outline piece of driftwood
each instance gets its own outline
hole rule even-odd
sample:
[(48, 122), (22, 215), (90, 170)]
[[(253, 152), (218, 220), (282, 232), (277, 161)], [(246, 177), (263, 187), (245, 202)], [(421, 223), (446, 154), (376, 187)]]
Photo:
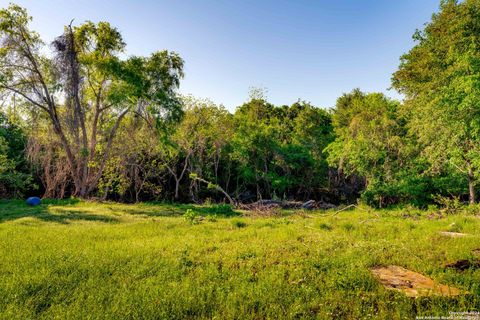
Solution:
[(371, 271), (378, 280), (385, 288), (402, 292), (407, 296), (411, 297), (432, 296), (457, 296), (464, 293), (457, 288), (441, 284), (436, 282), (430, 278), (418, 273), (399, 266), (390, 265), (390, 266), (372, 268)]
[(439, 233), (441, 234), (441, 235), (454, 238), (465, 237), (469, 236), (470, 235), (465, 233), (453, 232), (444, 231)]

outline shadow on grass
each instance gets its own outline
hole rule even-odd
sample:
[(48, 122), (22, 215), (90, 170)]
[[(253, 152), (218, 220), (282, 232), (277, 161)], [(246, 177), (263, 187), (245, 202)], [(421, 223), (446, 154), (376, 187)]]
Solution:
[(115, 217), (93, 214), (89, 214), (83, 211), (72, 208), (70, 210), (52, 211), (50, 207), (53, 205), (67, 205), (74, 204), (79, 201), (73, 199), (71, 200), (48, 200), (42, 201), (42, 204), (37, 206), (29, 206), (24, 201), (18, 200), (0, 200), (0, 223), (8, 221), (16, 220), (21, 218), (30, 217), (49, 222), (54, 222), (63, 224), (67, 224), (72, 221), (95, 221), (109, 223), (114, 223), (119, 221)]
[[(51, 199), (43, 199), (41, 205), (37, 206), (30, 206), (21, 200), (0, 200), (0, 223), (27, 217), (35, 218), (44, 221), (66, 224), (72, 221), (95, 221), (109, 223), (120, 222), (116, 216), (128, 215), (150, 217), (176, 217), (183, 216), (187, 210), (191, 210), (202, 216), (207, 216), (212, 215), (225, 218), (238, 216), (240, 214), (232, 209), (231, 205), (219, 204), (215, 204), (208, 206), (201, 206), (193, 204), (142, 203), (131, 205), (112, 203), (94, 203), (98, 208), (86, 206), (84, 211), (82, 207), (77, 207), (74, 205), (82, 201), (75, 199), (65, 199), (61, 200)], [(95, 214), (96, 209), (106, 214)]]
[(170, 206), (171, 210), (177, 210), (178, 214), (183, 215), (189, 209), (203, 216), (211, 215), (215, 215), (219, 217), (234, 217), (240, 215), (240, 213), (234, 210), (231, 205), (223, 204), (214, 204), (207, 206), (201, 206), (193, 204), (174, 204), (166, 206)]
[(135, 215), (143, 215), (151, 217), (163, 217), (182, 216), (189, 209), (194, 211), (202, 216), (215, 215), (219, 217), (234, 217), (239, 215), (239, 213), (232, 209), (231, 205), (215, 204), (208, 206), (201, 206), (193, 204), (173, 204), (150, 202), (137, 204), (133, 207), (110, 208), (111, 212), (117, 212)]
[(108, 206), (107, 204), (106, 208), (114, 215), (128, 214), (129, 215), (137, 215), (151, 217), (162, 217), (179, 216), (183, 214), (183, 212), (177, 208), (164, 206), (156, 208), (157, 207), (144, 207), (143, 204), (139, 204), (134, 207), (125, 206), (121, 207)]
[(224, 204), (214, 204), (207, 206), (192, 204), (168, 203), (156, 202), (145, 202), (132, 205), (125, 205), (121, 207), (115, 206), (106, 206), (113, 214), (124, 213), (134, 215), (141, 215), (149, 217), (170, 217), (183, 216), (187, 210), (191, 210), (203, 216), (216, 215), (214, 216), (226, 218), (239, 216), (241, 213), (235, 211), (230, 205)]

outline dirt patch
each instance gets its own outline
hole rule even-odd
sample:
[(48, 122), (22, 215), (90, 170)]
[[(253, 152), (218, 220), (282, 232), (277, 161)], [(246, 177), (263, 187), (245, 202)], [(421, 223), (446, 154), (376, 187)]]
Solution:
[(457, 296), (462, 293), (459, 289), (436, 283), (435, 281), (421, 274), (404, 268), (399, 266), (395, 266), (391, 265), (386, 267), (376, 267), (371, 269), (371, 271), (384, 286), (385, 288), (402, 292), (410, 297), (431, 296), (429, 295), (442, 296)]

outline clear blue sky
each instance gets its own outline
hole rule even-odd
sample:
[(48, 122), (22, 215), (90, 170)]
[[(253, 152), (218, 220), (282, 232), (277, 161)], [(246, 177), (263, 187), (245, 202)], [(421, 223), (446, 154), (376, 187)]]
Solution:
[[(339, 95), (356, 87), (366, 91), (381, 91), (392, 97), (399, 97), (393, 90), (388, 91), (391, 75), (397, 68), (400, 56), (414, 44), (411, 37), (416, 28), (421, 28), (438, 8), (439, 0), (370, 0), (264, 1), (242, 0), (232, 1), (185, 0), (159, 1), (27, 0), (13, 1), (27, 8), (34, 19), (32, 26), (48, 41), (60, 34), (64, 25), (74, 18), (76, 25), (86, 20), (99, 21), (109, 21), (121, 31), (127, 44), (127, 54), (144, 55), (159, 49), (166, 49), (178, 52), (184, 59), (186, 76), (181, 85), (181, 92), (209, 98), (231, 110), (247, 100), (249, 87), (267, 87), (269, 100), (275, 104), (289, 104), (300, 98), (322, 107), (332, 107)], [(9, 1), (0, 0), (3, 8)]]

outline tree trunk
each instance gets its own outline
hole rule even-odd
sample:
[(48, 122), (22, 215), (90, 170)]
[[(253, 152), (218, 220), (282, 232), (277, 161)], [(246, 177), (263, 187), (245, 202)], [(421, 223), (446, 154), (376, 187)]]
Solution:
[(236, 205), (235, 204), (235, 202), (225, 190), (218, 185), (212, 184), (208, 181), (204, 179), (197, 176), (191, 179), (197, 180), (204, 183), (208, 185), (212, 188), (216, 189), (216, 190), (221, 192), (227, 199), (232, 206)]
[(177, 200), (178, 200), (179, 196), (179, 187), (180, 179), (175, 179), (175, 192), (174, 199)]
[(470, 204), (474, 204), (476, 200), (475, 197), (475, 191), (474, 178), (474, 174), (472, 169), (471, 166), (469, 166), (468, 171), (468, 176), (469, 194), (469, 202)]

